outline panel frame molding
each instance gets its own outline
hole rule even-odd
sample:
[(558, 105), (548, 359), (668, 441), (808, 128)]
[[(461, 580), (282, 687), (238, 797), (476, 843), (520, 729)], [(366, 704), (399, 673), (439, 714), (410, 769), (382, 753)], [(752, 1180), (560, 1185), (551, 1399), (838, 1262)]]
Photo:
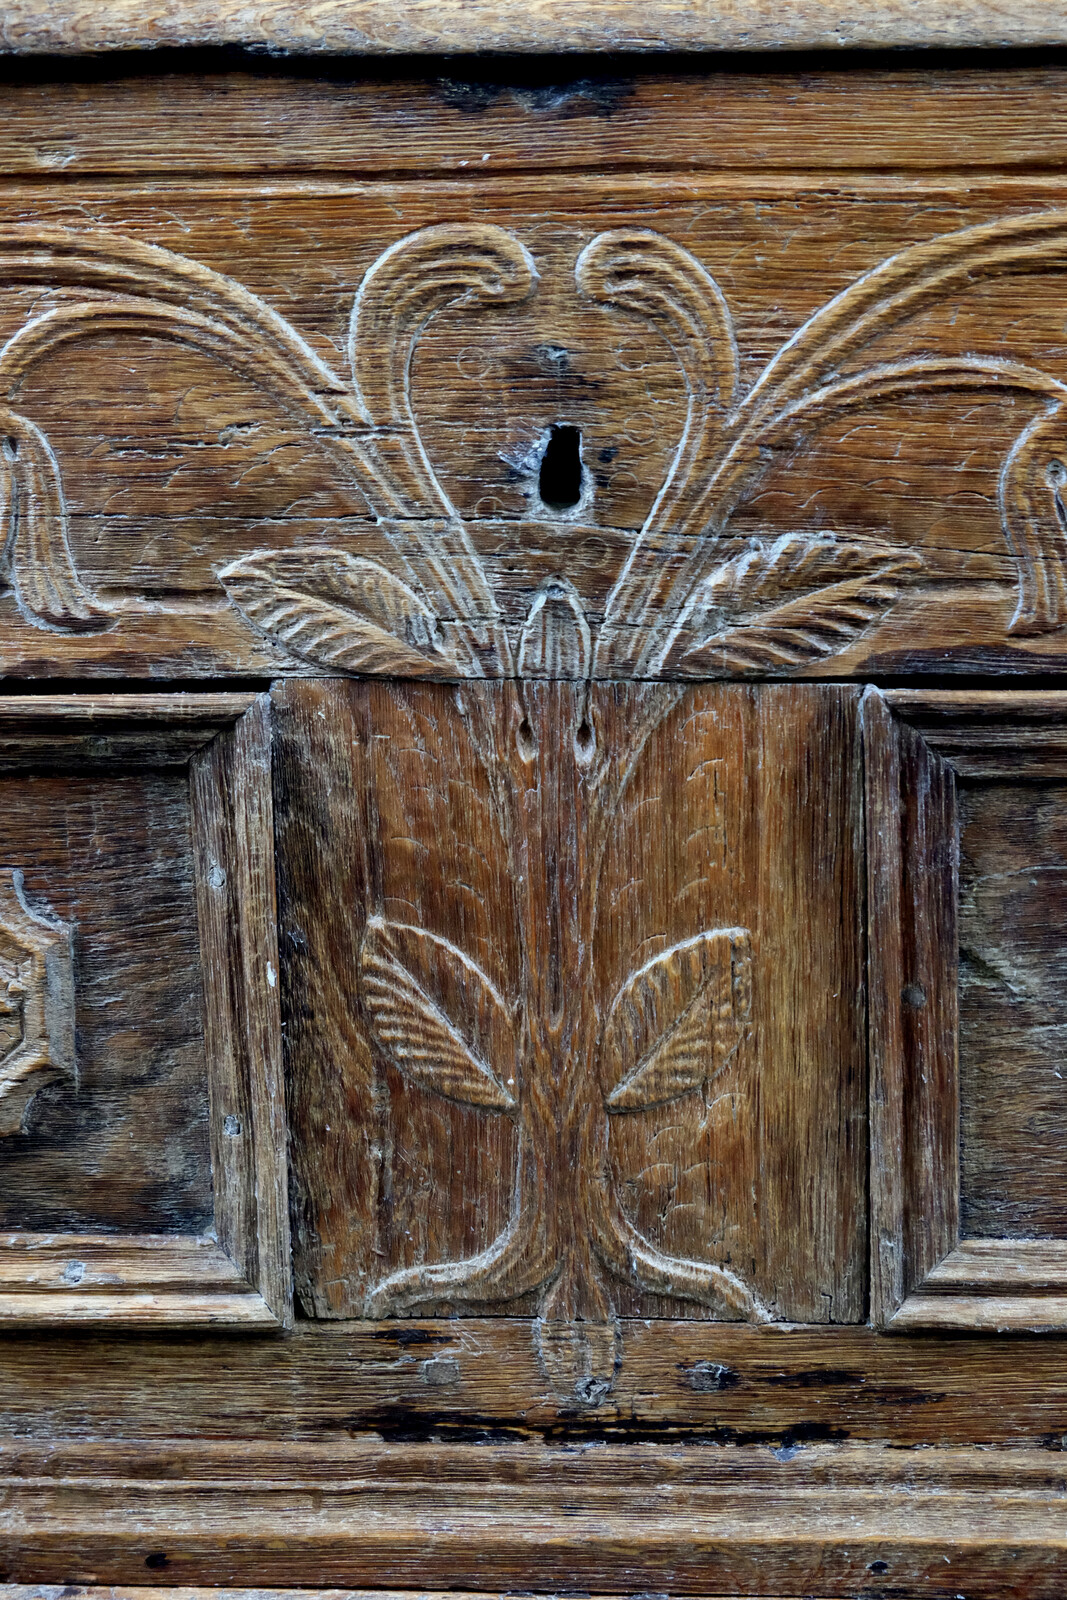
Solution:
[(70, 1324), (222, 1326), (269, 1329), (292, 1325), (292, 1308), (274, 874), (269, 701), (265, 695), (243, 693), (8, 696), (0, 699), (0, 773), (31, 769), (121, 772), (148, 762), (187, 769), (204, 995), (204, 1028), (215, 1217), (208, 1235), (0, 1232), (0, 1326)]
[(870, 1092), (871, 1320), (881, 1330), (1061, 1331), (1067, 1329), (1067, 1240), (960, 1239), (957, 907), (959, 884), (956, 777), (983, 780), (1067, 779), (1067, 691), (874, 689), (865, 694), (862, 713), (866, 771)]

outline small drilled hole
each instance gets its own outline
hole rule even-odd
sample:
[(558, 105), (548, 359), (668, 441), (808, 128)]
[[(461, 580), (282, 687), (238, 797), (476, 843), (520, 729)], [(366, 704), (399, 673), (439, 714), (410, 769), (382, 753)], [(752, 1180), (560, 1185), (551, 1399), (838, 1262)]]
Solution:
[(582, 720), (575, 734), (575, 749), (576, 757), (580, 765), (587, 766), (595, 754), (596, 742), (595, 733), (587, 715)]
[(541, 461), (538, 484), (540, 499), (546, 508), (553, 511), (565, 511), (577, 505), (581, 498), (583, 473), (580, 450), (581, 434), (578, 428), (567, 425), (558, 425), (553, 427)]

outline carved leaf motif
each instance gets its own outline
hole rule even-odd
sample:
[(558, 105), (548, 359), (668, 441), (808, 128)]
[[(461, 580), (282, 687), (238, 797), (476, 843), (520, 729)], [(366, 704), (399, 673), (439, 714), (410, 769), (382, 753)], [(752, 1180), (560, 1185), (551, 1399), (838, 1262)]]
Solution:
[(601, 1044), (601, 1058), (615, 1084), (606, 1098), (609, 1111), (637, 1110), (666, 1103), (722, 1073), (741, 1041), (751, 1006), (751, 940), (746, 928), (708, 930), (657, 955), (631, 976), (612, 1002)]
[(787, 534), (769, 545), (757, 544), (717, 568), (705, 582), (693, 621), (698, 640), (673, 663), (675, 669), (695, 674), (711, 670), (785, 670), (839, 651), (894, 604), (904, 580), (923, 563), (916, 553), (871, 540), (849, 541)]
[(411, 589), (378, 564), (339, 549), (260, 552), (231, 564), (218, 575), (231, 600), (260, 631), (288, 650), (315, 663), (356, 673), (426, 677), (456, 675), (456, 661), (442, 650), (435, 638), (436, 617)]
[(109, 625), (112, 619), (84, 588), (75, 570), (68, 541), (67, 517), (58, 464), (45, 435), (30, 421), (0, 405), (0, 541), (7, 553), (8, 574), (21, 610), (31, 623), (74, 631), (94, 630)]
[(493, 1068), (514, 1070), (515, 1040), (511, 1016), (501, 995), (478, 966), (449, 942), (420, 929), (374, 917), (368, 923), (360, 954), (363, 999), (377, 1043), (407, 1077), (425, 1088), (456, 1102), (506, 1112), (514, 1109), (517, 1102)]

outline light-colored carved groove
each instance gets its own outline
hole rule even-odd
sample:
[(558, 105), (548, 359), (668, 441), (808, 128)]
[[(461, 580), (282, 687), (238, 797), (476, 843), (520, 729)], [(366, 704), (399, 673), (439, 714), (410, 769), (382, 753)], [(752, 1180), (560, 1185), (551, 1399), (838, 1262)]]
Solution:
[[(1062, 401), (1053, 405), (1021, 434), (1005, 462), (998, 483), (998, 500), (1005, 541), (1019, 560), (1020, 580), (1018, 604), (1009, 631), (1023, 636), (1041, 634), (1060, 625), (1067, 616), (1067, 516), (1064, 504), (1064, 486), (1067, 481), (1067, 419)], [(1051, 540), (1047, 531), (1050, 526), (1055, 530)]]
[[(515, 1043), (511, 1016), (505, 1001), (476, 963), (447, 940), (420, 929), (373, 918), (368, 922), (360, 953), (362, 995), (375, 1039), (401, 1072), (422, 1086), (456, 1102), (499, 1111), (514, 1110)], [(497, 1073), (508, 1076), (506, 1084)]]
[(259, 631), (299, 657), (346, 672), (404, 677), (439, 677), (458, 666), (436, 637), (436, 618), (418, 595), (380, 565), (342, 550), (326, 549), (315, 551), (313, 561), (303, 552), (262, 551), (224, 567), (217, 575), (229, 598)]
[(28, 419), (0, 405), (0, 531), (4, 577), (10, 582), (21, 613), (38, 624), (73, 631), (93, 630), (109, 624), (109, 614), (85, 588), (75, 570), (68, 539), (68, 519), (58, 465), (45, 435)]
[(769, 546), (757, 544), (716, 568), (707, 581), (688, 619), (693, 642), (671, 659), (671, 670), (696, 676), (749, 671), (783, 672), (841, 650), (893, 604), (901, 587), (922, 565), (916, 553), (874, 541), (842, 542), (832, 536), (807, 538), (785, 535)]
[(560, 1254), (551, 1215), (538, 1182), (528, 1183), (526, 1174), (536, 1166), (536, 1153), (530, 1148), (528, 1136), (520, 1130), (512, 1214), (507, 1227), (484, 1252), (459, 1261), (419, 1265), (392, 1273), (373, 1288), (365, 1300), (365, 1315), (371, 1318), (400, 1315), (420, 1307), (446, 1301), (477, 1306), (498, 1301), (508, 1301), (541, 1291), (561, 1269)]
[(517, 671), (521, 678), (561, 679), (582, 682), (589, 676), (591, 665), (591, 632), (577, 591), (567, 578), (556, 576), (546, 581), (536, 594), (521, 631), (517, 656)]
[[(686, 418), (672, 466), (610, 592), (597, 638), (580, 597), (559, 578), (544, 585), (519, 636), (509, 638), (489, 576), (427, 458), (412, 406), (410, 372), (427, 320), (452, 304), (507, 305), (529, 296), (538, 282), (534, 260), (516, 236), (492, 224), (444, 224), (400, 239), (367, 270), (352, 310), (349, 349), (353, 386), (338, 376), (278, 314), (240, 284), (192, 260), (114, 233), (28, 226), (0, 230), (0, 268), (7, 282), (89, 292), (98, 298), (59, 305), (18, 331), (0, 354), (0, 386), (13, 391), (36, 361), (68, 341), (124, 331), (171, 339), (209, 354), (254, 382), (343, 465), (346, 475), (364, 494), (397, 558), (388, 580), (410, 598), (371, 643), (364, 606), (339, 604), (320, 552), (288, 553), (280, 593), (271, 597), (264, 551), (253, 600), (250, 622), (310, 661), (351, 671), (443, 676), (649, 677), (785, 670), (839, 651), (893, 605), (908, 559), (889, 560), (880, 582), (856, 584), (847, 540), (808, 611), (798, 598), (746, 621), (744, 639), (693, 626), (710, 593), (730, 581), (731, 561), (722, 562), (718, 542), (740, 497), (782, 441), (793, 444), (833, 416), (926, 391), (1011, 390), (1058, 407), (1067, 385), (1029, 365), (992, 356), (926, 357), (846, 369), (882, 335), (973, 281), (996, 275), (1059, 270), (1067, 260), (1067, 212), (1054, 210), (985, 224), (908, 247), (870, 270), (813, 315), (778, 351), (744, 397), (736, 397), (738, 359), (729, 307), (713, 277), (685, 248), (645, 228), (599, 234), (581, 253), (575, 267), (577, 290), (593, 303), (646, 321), (662, 334), (677, 358), (686, 392)], [(1049, 480), (1056, 423), (1031, 424), (1005, 464), (999, 493), (1005, 541), (1018, 562), (1020, 594), (1010, 631), (1027, 636), (1060, 627), (1067, 616), (1062, 499)], [(72, 630), (104, 625), (110, 613), (82, 587), (71, 561), (57, 467), (40, 434), (26, 436), (40, 492), (22, 481), (8, 493), (27, 536), (9, 539), (10, 574), (25, 617), (42, 625)], [(583, 722), (574, 755), (591, 763), (595, 744)], [(430, 647), (408, 636), (416, 612), (433, 638)], [(318, 607), (324, 615), (321, 629), (300, 618)], [(681, 558), (661, 559), (667, 536)]]
[[(932, 387), (1009, 386), (1045, 397), (1063, 391), (1057, 381), (1020, 365), (979, 357), (942, 361), (921, 359), (839, 377), (839, 366), (921, 309), (976, 279), (1001, 273), (1052, 270), (1067, 260), (1067, 212), (1053, 211), (983, 225), (907, 248), (870, 271), (822, 308), (786, 342), (717, 431), (718, 449), (690, 453), (685, 496), (678, 495), (674, 532), (689, 556), (674, 567), (656, 560), (661, 502), (654, 505), (607, 605), (599, 649), (609, 674), (624, 667), (639, 675), (655, 676), (663, 672), (700, 590), (715, 566), (715, 545), (743, 489), (761, 470), (760, 447), (784, 427), (802, 431), (833, 412), (857, 408), (882, 398)], [(1063, 622), (1054, 591), (1041, 591), (1040, 563), (1063, 560), (1059, 527), (1009, 535), (1009, 546), (1020, 555), (1021, 596), (1016, 631), (1048, 629)], [(628, 284), (605, 277), (597, 285), (605, 302), (629, 308), (633, 292)], [(679, 483), (694, 421), (687, 421), (672, 480)], [(692, 397), (692, 379), (682, 360)]]
[(739, 1275), (725, 1266), (673, 1257), (660, 1251), (641, 1235), (624, 1214), (616, 1196), (601, 1189), (602, 1203), (593, 1219), (595, 1250), (600, 1261), (617, 1278), (646, 1293), (660, 1294), (709, 1306), (727, 1317), (761, 1323), (772, 1321), (771, 1313)]
[[(575, 267), (578, 290), (594, 301), (617, 308), (654, 325), (670, 345), (680, 365), (687, 388), (686, 421), (672, 466), (641, 531), (644, 539), (658, 538), (676, 523), (692, 486), (703, 478), (720, 445), (722, 421), (734, 403), (738, 378), (738, 355), (731, 314), (718, 284), (687, 250), (650, 230), (621, 230), (600, 234), (583, 250)], [(634, 636), (617, 632), (612, 622), (644, 614), (659, 583), (656, 563), (643, 562), (635, 545), (607, 602), (605, 624), (598, 646), (600, 664), (608, 675), (617, 666), (623, 676)]]
[(708, 930), (653, 957), (627, 980), (614, 999), (601, 1037), (601, 1057), (609, 1111), (637, 1110), (663, 1104), (716, 1078), (726, 1067), (740, 1042), (751, 1005), (751, 946), (747, 928)]
[(499, 660), (497, 671), (509, 671), (508, 650), (492, 590), (466, 530), (448, 499), (425, 452), (411, 402), (410, 385), (415, 348), (429, 319), (453, 303), (507, 304), (527, 298), (538, 279), (531, 253), (511, 234), (494, 225), (445, 224), (425, 229), (396, 242), (365, 274), (354, 303), (350, 325), (349, 358), (359, 403), (378, 431), (377, 448), (401, 483), (411, 512), (428, 516), (444, 514), (446, 521), (424, 545), (421, 551), (429, 600), (439, 615), (465, 620), (492, 619), (487, 639), (478, 631), (467, 640), (471, 676), (485, 671), (487, 642)]

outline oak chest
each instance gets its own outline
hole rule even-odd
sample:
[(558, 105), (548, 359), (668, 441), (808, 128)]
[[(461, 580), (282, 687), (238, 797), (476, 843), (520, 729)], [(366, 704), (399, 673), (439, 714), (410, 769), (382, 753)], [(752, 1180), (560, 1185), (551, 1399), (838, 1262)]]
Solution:
[[(1061, 1596), (1067, 1568), (1067, 660), (1067, 90), (1062, 7), (866, 12), (694, 15), (381, 9), (365, 2), (315, 14), (14, 7), (0, 31), (0, 869), (0, 1568), (6, 1599), (139, 1587), (622, 1595)], [(947, 56), (828, 54), (840, 46), (1027, 45)]]

